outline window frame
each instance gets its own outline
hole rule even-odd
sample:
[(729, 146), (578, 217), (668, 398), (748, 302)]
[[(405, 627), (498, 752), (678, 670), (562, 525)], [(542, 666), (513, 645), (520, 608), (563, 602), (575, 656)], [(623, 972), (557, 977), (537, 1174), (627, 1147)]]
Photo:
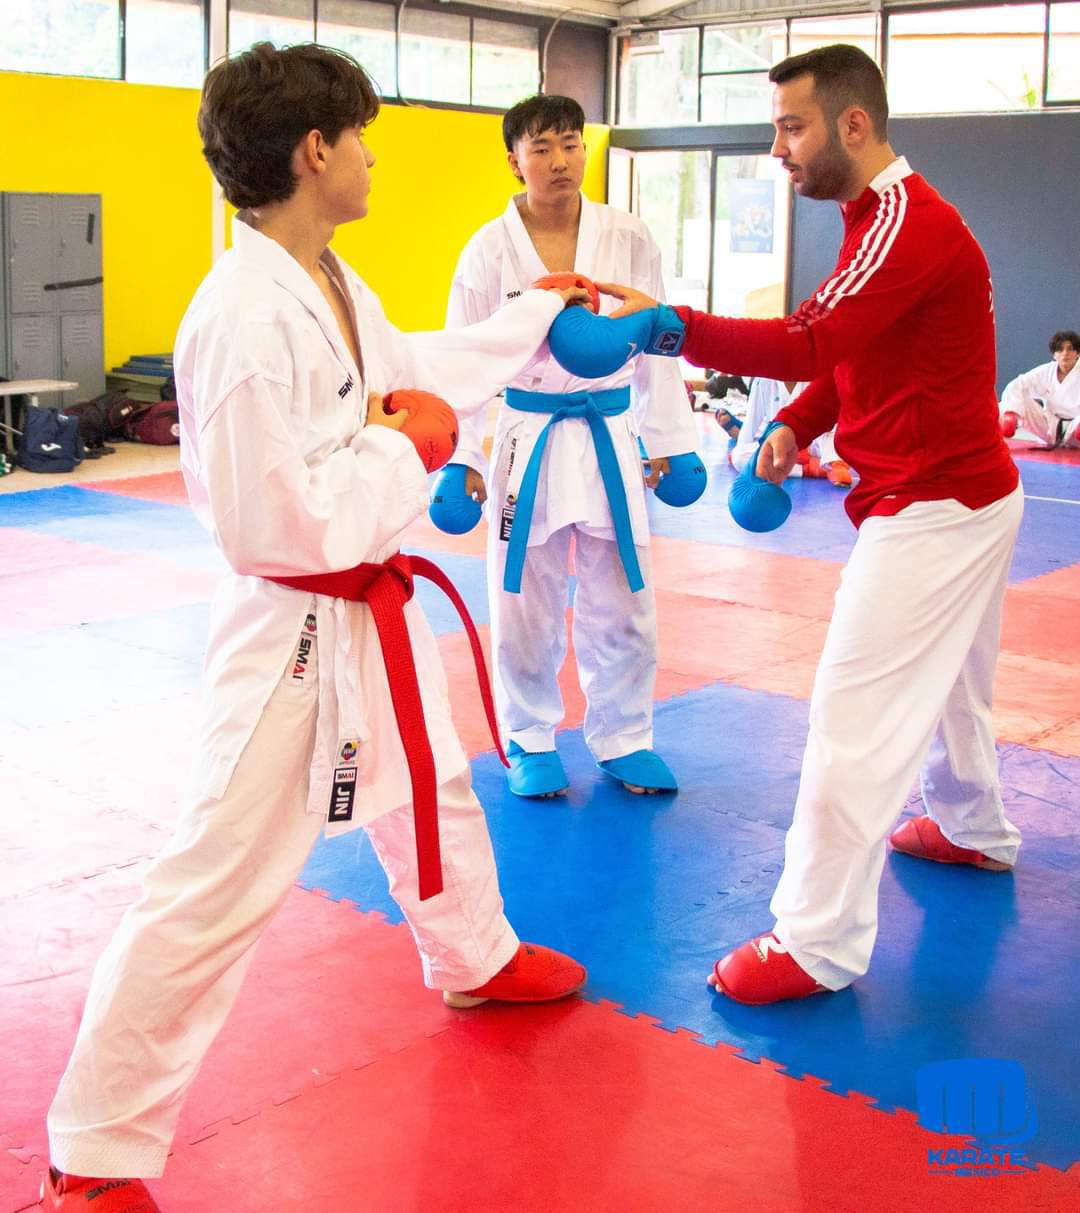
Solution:
[[(875, 49), (876, 57), (888, 87), (889, 76), (888, 53), (890, 16), (949, 10), (980, 9), (1020, 4), (1042, 4), (1044, 11), (1042, 38), (1043, 69), (1037, 107), (1032, 111), (1080, 108), (1080, 97), (1056, 100), (1048, 98), (1050, 61), (1051, 15), (1054, 5), (1075, 2), (1074, 0), (936, 0), (920, 3), (887, 3), (876, 9), (868, 4), (829, 14), (820, 14), (821, 18), (876, 17)], [(729, 71), (704, 71), (705, 34), (708, 29), (784, 22), (786, 27), (785, 41), (786, 53), (791, 54), (792, 24), (819, 16), (806, 11), (793, 15), (767, 17), (763, 14), (756, 20), (749, 20), (747, 13), (741, 12), (727, 20), (718, 18), (678, 23), (649, 25), (647, 31), (661, 33), (672, 31), (687, 32), (697, 29), (698, 35), (697, 96), (697, 123), (702, 125), (702, 82), (707, 77), (759, 74), (753, 69), (733, 69)], [(622, 57), (631, 35), (619, 35), (614, 77), (614, 127), (627, 126), (646, 129), (641, 123), (624, 123), (622, 119), (625, 102)], [(929, 111), (924, 116), (950, 111)]]

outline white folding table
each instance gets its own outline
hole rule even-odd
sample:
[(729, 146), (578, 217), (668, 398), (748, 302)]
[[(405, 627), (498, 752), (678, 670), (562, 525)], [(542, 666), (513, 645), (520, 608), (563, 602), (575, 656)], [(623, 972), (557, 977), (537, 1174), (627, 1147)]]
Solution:
[(38, 407), (38, 394), (75, 390), (79, 386), (77, 382), (43, 379), (0, 381), (0, 396), (3, 402), (3, 421), (2, 426), (7, 453), (15, 454), (15, 431), (12, 424), (11, 407), (11, 397), (18, 395), (29, 395), (31, 407)]

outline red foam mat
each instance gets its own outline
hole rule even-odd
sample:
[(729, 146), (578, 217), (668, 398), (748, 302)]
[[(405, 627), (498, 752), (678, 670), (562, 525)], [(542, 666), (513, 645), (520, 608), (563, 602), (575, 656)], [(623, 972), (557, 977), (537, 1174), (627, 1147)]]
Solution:
[[(582, 1001), (532, 1008), (487, 1007), (453, 1014), (423, 985), (408, 929), (296, 889), (267, 931), (236, 1009), (192, 1088), (166, 1176), (153, 1185), (168, 1213), (247, 1213), (317, 1209), (393, 1213), (439, 1208), (464, 1211), (726, 1209), (827, 1210), (985, 1209), (991, 1183), (995, 1210), (1075, 1209), (1080, 1201), (1080, 1168), (979, 1181), (929, 1176), (927, 1150), (951, 1143), (921, 1130), (910, 1114), (886, 1115), (856, 1096), (836, 1097), (811, 1079), (797, 1081), (679, 1033)], [(133, 866), (0, 901), (6, 947), (0, 961), (5, 997), (0, 1053), (5, 1059), (4, 1098), (0, 1118), (0, 1209), (22, 1209), (34, 1201), (47, 1150), (43, 1117), (73, 1039), (91, 966), (123, 909), (138, 893), (140, 868)]]
[(188, 498), (181, 471), (170, 471), (146, 475), (83, 483), (80, 487), (102, 491), (162, 504), (181, 505), (188, 505)]

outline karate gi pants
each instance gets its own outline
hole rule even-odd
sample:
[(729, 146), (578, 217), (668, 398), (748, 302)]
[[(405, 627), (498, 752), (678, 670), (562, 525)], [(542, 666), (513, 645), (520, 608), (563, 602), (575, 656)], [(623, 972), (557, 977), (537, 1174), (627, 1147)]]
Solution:
[(1071, 447), (1080, 446), (1080, 415), (1070, 419), (1060, 417), (1031, 397), (1025, 396), (1022, 401), (1021, 427), (1036, 437), (1040, 443), (1051, 448), (1057, 443), (1059, 432), (1061, 433), (1061, 445)]
[(565, 712), (557, 677), (567, 653), (566, 611), (568, 599), (570, 542), (574, 535), (576, 586), (573, 619), (573, 638), (580, 683), (586, 698), (584, 740), (598, 763), (653, 747), (653, 702), (656, 672), (656, 618), (648, 547), (635, 546), (645, 585), (637, 594), (630, 591), (615, 541), (594, 537), (575, 527), (560, 528), (543, 543), (529, 546), (519, 594), (502, 590), (508, 543), (499, 539), (497, 526), (489, 528), (488, 575), (494, 693), (498, 718), (505, 738), (529, 752), (552, 751)]
[(980, 851), (1009, 865), (1015, 863), (1021, 836), (1004, 815), (990, 702), (1008, 571), (1023, 510), (1022, 486), (983, 509), (971, 510), (954, 500), (915, 503), (893, 517), (871, 517), (864, 521), (841, 582), (812, 693), (808, 737), (793, 822), (786, 837), (785, 867), (771, 902), (777, 936), (804, 970), (827, 988), (840, 989), (866, 972), (877, 933), (879, 887), (890, 833), (920, 771), (924, 808), (954, 845)]
[[(48, 1117), (52, 1165), (77, 1176), (153, 1178), (163, 1173), (185, 1093), (235, 1001), (261, 933), (294, 884), (325, 822), (305, 808), (315, 734), (318, 680), (314, 661), (303, 687), (291, 686), (288, 671), (276, 688), (222, 799), (194, 799), (181, 815), (174, 836), (146, 874), (141, 899), (127, 911), (96, 967), (76, 1043)], [(513, 957), (520, 942), (505, 917), (486, 820), (466, 771), (438, 789), (444, 892), (426, 901), (419, 900), (412, 804), (380, 816), (365, 827), (420, 951), (424, 980), (429, 987), (460, 991), (480, 986)]]

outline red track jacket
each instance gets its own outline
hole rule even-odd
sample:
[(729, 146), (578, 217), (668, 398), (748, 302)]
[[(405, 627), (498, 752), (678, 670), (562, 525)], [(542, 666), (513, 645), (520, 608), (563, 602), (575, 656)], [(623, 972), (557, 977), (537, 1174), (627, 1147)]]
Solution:
[(995, 385), (995, 343), (992, 289), (986, 257), (957, 210), (899, 157), (856, 200), (843, 205), (844, 238), (835, 272), (790, 317), (772, 320), (732, 319), (676, 308), (688, 328), (682, 355), (693, 363), (730, 372), (813, 382), (777, 419), (792, 427), (801, 448), (837, 424), (836, 449), (861, 478), (846, 500), (847, 512), (857, 527), (868, 515), (893, 515), (915, 501), (954, 498), (972, 509), (986, 506), (1014, 490), (1019, 474), (1000, 433)]

